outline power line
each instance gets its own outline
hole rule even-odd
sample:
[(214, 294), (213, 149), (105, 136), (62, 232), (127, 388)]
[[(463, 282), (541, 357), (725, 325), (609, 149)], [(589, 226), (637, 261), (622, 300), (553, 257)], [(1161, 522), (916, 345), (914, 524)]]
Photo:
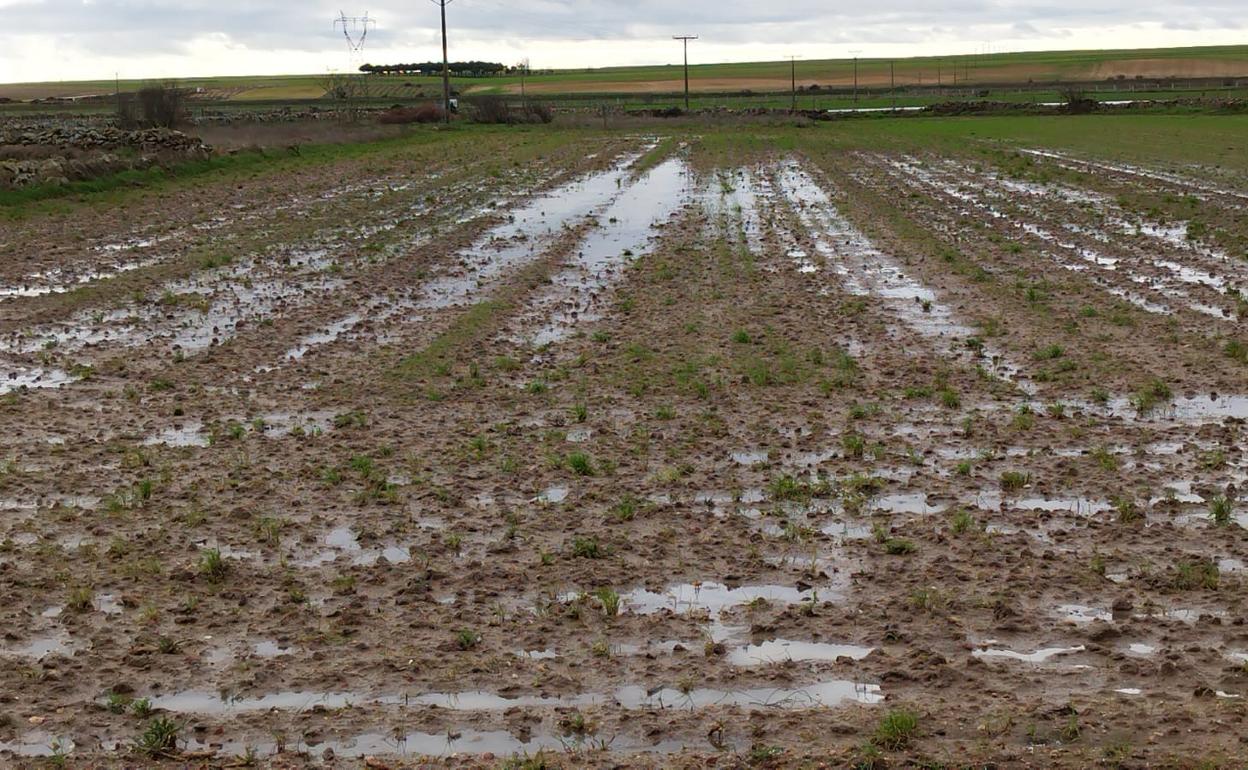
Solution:
[(684, 86), (685, 108), (687, 113), (690, 109), (689, 84), (688, 41), (699, 39), (697, 35), (679, 35), (672, 38), (675, 40), (679, 40), (683, 42), (684, 50)]

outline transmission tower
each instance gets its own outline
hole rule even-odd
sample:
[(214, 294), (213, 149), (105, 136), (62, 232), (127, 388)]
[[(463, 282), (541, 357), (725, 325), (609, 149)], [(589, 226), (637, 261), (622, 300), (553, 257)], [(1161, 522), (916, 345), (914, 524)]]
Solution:
[(377, 23), (375, 19), (371, 18), (367, 12), (362, 16), (356, 17), (348, 17), (344, 12), (340, 11), (340, 16), (333, 21), (335, 29), (341, 28), (348, 47), (349, 55), (353, 62), (359, 57), (365, 45), (370, 28), (375, 28)]

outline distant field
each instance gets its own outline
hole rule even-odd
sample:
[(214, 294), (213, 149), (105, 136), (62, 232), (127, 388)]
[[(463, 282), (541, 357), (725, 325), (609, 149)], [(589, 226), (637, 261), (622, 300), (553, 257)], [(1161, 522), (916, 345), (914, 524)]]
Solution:
[[(1040, 52), (900, 59), (895, 61), (863, 58), (857, 65), (858, 84), (865, 88), (888, 87), (894, 80), (898, 86), (953, 86), (1016, 83), (1153, 79), (1248, 78), (1248, 46), (1193, 48)], [(679, 65), (555, 71), (527, 78), (526, 92), (543, 95), (592, 94), (610, 95), (675, 93), (684, 89)], [(243, 101), (317, 99), (325, 93), (325, 75), (290, 75), (242, 77), (194, 78), (175, 81), (187, 87), (203, 89), (208, 98)], [(691, 66), (691, 90), (702, 93), (747, 90), (765, 93), (787, 91), (792, 84), (789, 61), (707, 64)], [(53, 97), (72, 98), (135, 90), (150, 81), (94, 81), (0, 84), (0, 97), (23, 100)], [(799, 86), (851, 87), (855, 81), (853, 60), (797, 61), (796, 74)], [(436, 77), (396, 76), (370, 79), (370, 96), (377, 98), (405, 98), (436, 93)], [(483, 79), (455, 79), (455, 87), (467, 94), (519, 94), (521, 86), (518, 76)]]

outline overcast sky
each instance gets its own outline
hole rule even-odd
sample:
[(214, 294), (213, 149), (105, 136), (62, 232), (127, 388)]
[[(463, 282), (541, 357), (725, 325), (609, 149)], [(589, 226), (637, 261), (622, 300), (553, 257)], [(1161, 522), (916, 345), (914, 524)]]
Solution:
[[(864, 57), (973, 53), (993, 51), (1248, 43), (1248, 0), (1182, 0), (1167, 3), (1130, 0), (875, 0), (869, 3), (820, 0), (528, 0), (454, 0), (448, 8), (452, 59), (479, 59), (512, 63), (527, 57), (535, 68), (674, 63), (680, 59), (679, 45), (669, 40), (673, 33), (694, 33), (703, 37), (689, 48), (692, 62), (775, 59), (794, 53), (808, 59), (846, 57), (859, 50)], [(0, 82), (112, 78), (147, 78), (223, 74), (320, 73), (353, 69), (360, 63), (439, 59), (437, 6), (427, 0), (341, 0), (333, 3), (281, 0), (0, 0)], [(369, 34), (362, 57), (353, 59), (333, 20), (340, 10), (353, 17), (368, 12), (379, 22)]]

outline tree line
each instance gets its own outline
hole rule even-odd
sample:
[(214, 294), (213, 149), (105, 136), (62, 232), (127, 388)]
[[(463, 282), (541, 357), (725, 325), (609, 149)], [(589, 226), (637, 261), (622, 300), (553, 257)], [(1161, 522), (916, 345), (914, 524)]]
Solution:
[[(479, 61), (449, 62), (450, 73), (458, 77), (491, 77), (518, 72), (518, 67), (510, 67), (500, 63)], [(358, 69), (365, 74), (437, 75), (441, 74), (443, 66), (441, 62), (427, 62), (423, 63), (394, 64), (382, 65), (364, 64)]]

